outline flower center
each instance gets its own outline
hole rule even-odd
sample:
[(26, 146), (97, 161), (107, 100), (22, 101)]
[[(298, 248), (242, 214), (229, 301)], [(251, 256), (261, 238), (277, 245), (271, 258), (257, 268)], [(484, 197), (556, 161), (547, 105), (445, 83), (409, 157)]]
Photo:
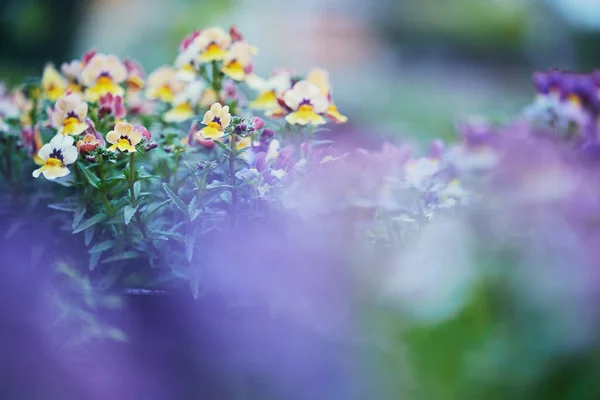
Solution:
[(215, 116), (212, 121), (212, 123), (214, 123), (218, 124), (219, 127), (222, 127), (222, 123), (220, 118), (216, 116)]
[(309, 102), (308, 104), (301, 104), (298, 110), (300, 113), (304, 112), (308, 113), (313, 111), (313, 109), (312, 104), (311, 106)]
[(124, 143), (131, 145), (131, 141), (129, 137), (127, 136), (121, 136), (118, 141), (120, 145), (121, 144), (126, 144)]
[(102, 73), (98, 79), (97, 80), (97, 84), (101, 86), (112, 86), (112, 78), (106, 73)]
[(60, 164), (61, 162), (62, 164), (63, 156), (62, 151), (58, 149), (53, 149), (53, 150), (50, 154), (48, 160), (45, 162), (48, 163), (48, 162), (52, 163), (53, 162), (49, 160), (58, 160)]
[(45, 162), (45, 166), (50, 167), (58, 167), (63, 165), (62, 159), (61, 159), (50, 157)]

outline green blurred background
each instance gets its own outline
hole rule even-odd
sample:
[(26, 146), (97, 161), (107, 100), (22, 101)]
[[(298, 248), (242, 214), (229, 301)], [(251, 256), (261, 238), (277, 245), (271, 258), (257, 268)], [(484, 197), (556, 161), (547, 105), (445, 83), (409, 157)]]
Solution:
[(531, 99), (533, 91), (529, 81), (533, 70), (557, 67), (589, 71), (600, 64), (600, 48), (597, 44), (600, 26), (600, 0), (372, 0), (305, 0), (301, 2), (286, 2), (278, 0), (89, 0), (2, 0), (0, 8), (0, 77), (13, 84), (27, 75), (39, 74), (47, 59), (56, 63), (78, 57), (89, 48), (139, 59), (148, 70), (174, 60), (181, 37), (200, 26), (237, 24), (250, 42), (261, 48), (256, 69), (264, 76), (277, 66), (292, 67), (301, 74), (314, 65), (331, 70), (336, 100), (341, 110), (365, 131), (379, 135), (400, 135), (425, 140), (435, 137), (452, 138), (454, 121), (475, 114), (484, 114), (493, 118), (503, 118), (517, 112)]

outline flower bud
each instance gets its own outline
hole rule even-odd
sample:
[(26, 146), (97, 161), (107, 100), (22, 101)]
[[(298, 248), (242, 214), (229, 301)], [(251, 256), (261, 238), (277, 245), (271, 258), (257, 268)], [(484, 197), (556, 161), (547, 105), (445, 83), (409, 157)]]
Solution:
[(261, 129), (264, 125), (264, 121), (259, 117), (253, 117), (251, 121), (251, 129), (253, 130), (257, 130)]
[(245, 133), (247, 129), (247, 125), (242, 123), (243, 124), (236, 125), (234, 131), (235, 133), (239, 135)]
[(89, 162), (94, 163), (98, 160), (96, 158), (90, 155), (88, 155), (84, 158)]
[(158, 147), (158, 143), (155, 141), (150, 141), (145, 147), (145, 151), (149, 151)]
[(134, 125), (134, 130), (135, 130), (139, 131), (146, 140), (150, 140), (152, 135), (151, 134), (144, 126), (140, 125)]

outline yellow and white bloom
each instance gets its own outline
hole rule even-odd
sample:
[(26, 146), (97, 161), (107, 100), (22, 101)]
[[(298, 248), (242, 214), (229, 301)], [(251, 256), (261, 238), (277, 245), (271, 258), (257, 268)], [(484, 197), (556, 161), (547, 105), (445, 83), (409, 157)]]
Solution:
[(83, 66), (81, 60), (74, 60), (68, 63), (63, 63), (61, 66), (61, 71), (68, 81), (67, 90), (73, 93), (81, 93), (83, 89), (80, 83), (81, 79), (81, 74)]
[(51, 125), (56, 129), (58, 134), (67, 135), (79, 135), (88, 129), (88, 125), (85, 122), (88, 110), (88, 104), (83, 100), (79, 94), (72, 93), (62, 97), (56, 102), (51, 115)]
[(68, 175), (71, 171), (66, 166), (73, 163), (77, 160), (78, 154), (77, 149), (73, 144), (75, 139), (70, 136), (56, 135), (49, 143), (42, 146), (37, 155), (44, 163), (41, 167), (33, 171), (32, 176), (38, 178), (42, 172), (45, 178), (51, 180)]
[(332, 100), (332, 90), (329, 78), (329, 74), (325, 69), (316, 68), (309, 72), (306, 80), (319, 88), (321, 92), (327, 99), (329, 103), (324, 115), (331, 120), (337, 123), (343, 123), (347, 122), (348, 118), (340, 113), (339, 112), (337, 107)]
[(177, 70), (169, 66), (162, 66), (152, 72), (148, 78), (146, 93), (146, 97), (151, 100), (158, 100), (169, 103), (174, 99), (175, 95), (183, 89), (184, 83), (176, 78)]
[(236, 41), (230, 48), (223, 60), (222, 72), (231, 78), (237, 81), (242, 81), (246, 79), (247, 75), (252, 69), (252, 56), (257, 54), (258, 50), (256, 47), (252, 46), (245, 42), (241, 41)]
[(81, 73), (82, 82), (87, 88), (85, 95), (91, 101), (97, 101), (99, 98), (108, 93), (115, 95), (123, 96), (124, 90), (120, 84), (126, 80), (127, 76), (127, 72), (126, 68), (119, 58), (113, 55), (107, 55), (96, 53), (84, 67)]
[(320, 115), (327, 110), (328, 106), (327, 98), (321, 92), (319, 87), (307, 81), (301, 81), (295, 84), (293, 88), (285, 93), (283, 97), (285, 104), (293, 111), (286, 116), (286, 121), (291, 124), (308, 125), (308, 124), (317, 125), (326, 124), (325, 119)]
[(200, 100), (206, 86), (204, 82), (199, 80), (197, 80), (187, 84), (183, 90), (174, 97), (172, 101), (173, 107), (165, 113), (164, 118), (165, 122), (182, 122), (192, 117), (196, 114), (195, 107)]
[(135, 146), (143, 139), (143, 133), (135, 129), (131, 124), (124, 122), (120, 122), (116, 124), (115, 128), (108, 133), (105, 140), (112, 145), (106, 150), (114, 152), (118, 149), (119, 151), (132, 153), (136, 151)]
[(55, 101), (61, 97), (65, 92), (68, 84), (67, 81), (52, 64), (47, 64), (44, 69), (41, 84), (43, 92), (46, 98), (51, 101)]
[(216, 139), (223, 137), (225, 128), (231, 123), (231, 117), (228, 106), (223, 106), (219, 103), (214, 103), (211, 107), (205, 114), (202, 123), (207, 126), (200, 130), (200, 134), (205, 138)]
[(177, 71), (176, 74), (177, 79), (186, 82), (195, 80), (198, 76), (198, 50), (193, 46), (189, 46), (183, 51), (178, 55), (175, 61), (175, 66)]
[(250, 87), (258, 91), (259, 95), (249, 104), (250, 107), (259, 110), (272, 111), (280, 108), (278, 97), (280, 96), (286, 91), (292, 88), (292, 75), (290, 71), (283, 69), (276, 71), (266, 80), (254, 75), (248, 76), (246, 81)]
[(220, 61), (224, 59), (227, 54), (227, 51), (231, 44), (231, 36), (220, 27), (213, 27), (211, 28), (203, 29), (200, 33), (194, 40), (190, 46), (195, 48), (199, 54), (198, 59), (201, 63), (205, 63), (213, 61)]

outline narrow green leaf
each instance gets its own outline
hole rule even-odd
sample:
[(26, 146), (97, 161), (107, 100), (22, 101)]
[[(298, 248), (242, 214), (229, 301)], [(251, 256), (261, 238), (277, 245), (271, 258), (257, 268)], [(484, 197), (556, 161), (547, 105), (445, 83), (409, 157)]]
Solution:
[(191, 263), (193, 257), (195, 242), (195, 238), (193, 234), (192, 234), (187, 233), (185, 237), (185, 245), (187, 260)]
[(48, 207), (55, 210), (67, 212), (74, 212), (77, 210), (77, 206), (75, 204), (71, 203), (57, 203), (53, 204), (49, 204)]
[(165, 205), (171, 202), (169, 201), (171, 200), (166, 200), (162, 202), (161, 203), (155, 204), (149, 207), (146, 211), (144, 219), (144, 222), (147, 222), (150, 216), (153, 214)]
[(77, 165), (79, 168), (84, 174), (89, 184), (95, 188), (99, 188), (100, 184), (100, 181), (98, 177), (81, 163), (78, 162)]
[(88, 250), (89, 253), (96, 253), (100, 252), (100, 253), (113, 247), (114, 245), (114, 240), (109, 240), (102, 242), (98, 243)]
[(166, 183), (163, 183), (162, 186), (168, 196), (182, 213), (187, 217), (189, 217), (188, 215), (187, 208), (185, 204), (181, 199), (181, 198), (174, 193), (168, 186)]
[(226, 191), (226, 192), (221, 193), (220, 198), (225, 202), (228, 204), (231, 204), (232, 202), (232, 194), (230, 191)]
[(95, 269), (99, 262), (102, 255), (102, 251), (98, 251), (90, 254), (89, 265), (89, 270), (92, 271)]
[(194, 196), (188, 206), (188, 215), (189, 215), (191, 220), (194, 220), (193, 216), (195, 215), (197, 207), (197, 200)]
[(124, 260), (138, 258), (142, 256), (139, 252), (128, 251), (121, 254), (112, 256), (102, 260), (102, 264), (111, 262)]
[(74, 219), (73, 217), (72, 229), (75, 229), (81, 222), (84, 216), (86, 211), (86, 207), (84, 206), (80, 206), (75, 212)]
[(93, 239), (95, 232), (95, 226), (93, 226), (90, 228), (85, 230), (84, 234), (85, 234), (84, 240), (86, 247), (90, 245), (90, 244)]
[(134, 190), (134, 195), (136, 199), (139, 199), (141, 190), (141, 183), (140, 181), (136, 181), (133, 186)]
[(75, 229), (73, 230), (73, 234), (81, 232), (107, 219), (108, 217), (107, 215), (103, 213), (99, 213), (87, 220), (82, 223)]
[(126, 225), (129, 224), (132, 218), (138, 209), (139, 206), (133, 207), (130, 205), (126, 205), (124, 208), (124, 220)]
[(218, 145), (220, 147), (226, 152), (227, 152), (229, 155), (230, 151), (229, 147), (225, 144), (218, 140), (214, 140), (214, 143)]
[(175, 240), (180, 242), (184, 242), (184, 236), (178, 233), (174, 232), (165, 231), (159, 230), (152, 230), (152, 233), (167, 237)]

